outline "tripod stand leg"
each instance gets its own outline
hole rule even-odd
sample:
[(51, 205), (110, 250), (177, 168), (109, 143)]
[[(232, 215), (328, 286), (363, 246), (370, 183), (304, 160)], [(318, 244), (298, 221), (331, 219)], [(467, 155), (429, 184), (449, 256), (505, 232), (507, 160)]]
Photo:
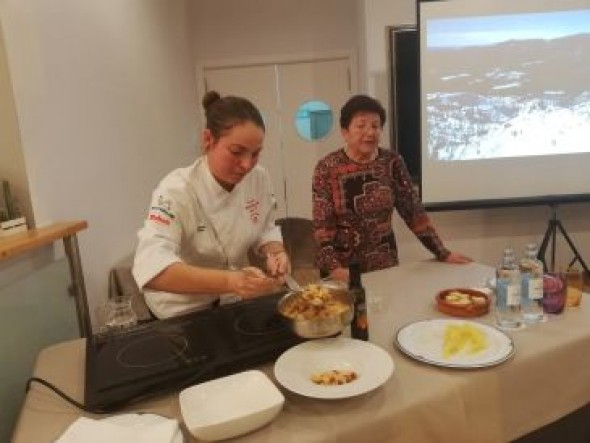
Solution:
[(577, 250), (571, 239), (565, 230), (561, 222), (557, 219), (557, 226), (562, 234), (566, 240), (570, 248), (574, 254), (574, 258), (570, 264), (571, 265), (577, 260), (579, 261), (587, 275), (590, 274), (589, 269)]
[(557, 223), (559, 223), (559, 221), (553, 221), (553, 233), (551, 241), (552, 241), (551, 258), (551, 270), (555, 272), (555, 266), (556, 248), (557, 228)]
[[(537, 254), (538, 259), (542, 261), (544, 266), (544, 271), (547, 272), (550, 270), (553, 270), (554, 263), (555, 239), (556, 232), (555, 225), (555, 219), (550, 219), (545, 233)], [(552, 258), (551, 269), (548, 268), (547, 263), (545, 258), (548, 245), (550, 240), (552, 240), (552, 248), (553, 246)]]

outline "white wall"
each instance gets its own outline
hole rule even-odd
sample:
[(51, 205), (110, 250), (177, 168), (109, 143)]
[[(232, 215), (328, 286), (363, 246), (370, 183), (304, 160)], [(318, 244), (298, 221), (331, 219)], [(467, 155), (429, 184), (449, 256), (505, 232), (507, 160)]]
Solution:
[(57, 220), (87, 219), (90, 228), (79, 235), (81, 253), (92, 314), (107, 294), (107, 275), (109, 268), (133, 252), (136, 233), (147, 210), (151, 191), (166, 172), (193, 160), (197, 151), (195, 83), (187, 21), (187, 5), (185, 0), (110, 0), (90, 1), (68, 0), (3, 0), (0, 5), (0, 17), (3, 26), (34, 213), (38, 226)]
[[(407, 0), (390, 1), (386, 0), (358, 0), (360, 13), (358, 17), (359, 27), (362, 31), (360, 50), (364, 61), (361, 75), (364, 81), (362, 90), (380, 100), (384, 106), (390, 107), (388, 63), (388, 27), (411, 24), (416, 24), (415, 1)], [(390, 131), (386, 130), (383, 133), (383, 145), (390, 146)]]
[(193, 0), (191, 4), (192, 14), (194, 55), (197, 61), (209, 60), (242, 59), (265, 56), (283, 56), (287, 54), (299, 54), (322, 53), (327, 51), (356, 49), (356, 0), (213, 0)]
[(194, 61), (196, 67), (197, 85), (200, 96), (205, 92), (202, 76), (202, 66), (214, 64), (247, 64), (299, 58), (319, 57), (343, 52), (352, 53), (353, 58), (357, 56), (357, 39), (357, 0), (211, 0), (194, 0), (190, 3), (193, 34), (192, 41)]
[(366, 62), (363, 67), (365, 71), (367, 91), (387, 104), (389, 98), (389, 84), (387, 68), (388, 60), (388, 51), (387, 44), (388, 40), (387, 29), (393, 26), (416, 24), (416, 11), (415, 0), (399, 0), (395, 1), (383, 0), (359, 0), (360, 9), (364, 12), (359, 18), (364, 32), (364, 48)]
[[(12, 85), (5, 48), (3, 33), (0, 26), (0, 141), (0, 179), (6, 180), (10, 183), (12, 195), (18, 206), (22, 215), (26, 216), (30, 224), (34, 219), (31, 205), (27, 175), (20, 139), (20, 133), (17, 119)], [(0, 208), (6, 205), (0, 194)]]

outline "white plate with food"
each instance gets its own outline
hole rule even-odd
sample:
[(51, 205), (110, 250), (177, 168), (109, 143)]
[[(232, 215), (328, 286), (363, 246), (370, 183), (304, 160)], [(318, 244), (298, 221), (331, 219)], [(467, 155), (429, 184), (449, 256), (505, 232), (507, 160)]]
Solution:
[(512, 339), (501, 330), (475, 321), (452, 319), (429, 319), (408, 324), (398, 330), (395, 341), (400, 350), (409, 356), (417, 360), (434, 365), (452, 368), (479, 368), (497, 365), (509, 359), (514, 354), (514, 345)]
[(394, 363), (390, 355), (383, 349), (369, 342), (341, 337), (307, 341), (288, 350), (279, 357), (274, 366), (274, 373), (278, 382), (288, 390), (304, 396), (323, 399), (338, 399), (356, 396), (374, 390), (386, 382), (391, 376), (394, 370)]

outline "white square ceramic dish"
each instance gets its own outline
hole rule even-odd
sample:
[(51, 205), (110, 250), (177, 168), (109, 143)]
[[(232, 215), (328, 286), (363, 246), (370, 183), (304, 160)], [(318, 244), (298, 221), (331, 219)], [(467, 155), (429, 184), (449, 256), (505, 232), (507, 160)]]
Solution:
[(249, 432), (262, 426), (273, 420), (283, 407), (284, 397), (268, 377), (259, 370), (250, 370), (195, 385), (180, 392), (179, 397), (181, 413), (187, 428), (192, 435), (199, 439), (206, 441), (215, 441), (234, 437)]

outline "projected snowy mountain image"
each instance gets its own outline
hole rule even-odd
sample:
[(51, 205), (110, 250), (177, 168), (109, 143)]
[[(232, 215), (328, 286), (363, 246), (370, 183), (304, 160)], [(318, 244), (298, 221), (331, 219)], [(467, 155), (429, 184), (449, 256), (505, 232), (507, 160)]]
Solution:
[(428, 138), (428, 155), (430, 159), (442, 161), (549, 155), (590, 152), (590, 59), (588, 51), (590, 47), (590, 28), (583, 32), (549, 38), (530, 37), (516, 38), (512, 37), (503, 41), (489, 42), (474, 41), (460, 45), (444, 44), (428, 47), (429, 61), (423, 73), (426, 77), (426, 90), (423, 90)]

